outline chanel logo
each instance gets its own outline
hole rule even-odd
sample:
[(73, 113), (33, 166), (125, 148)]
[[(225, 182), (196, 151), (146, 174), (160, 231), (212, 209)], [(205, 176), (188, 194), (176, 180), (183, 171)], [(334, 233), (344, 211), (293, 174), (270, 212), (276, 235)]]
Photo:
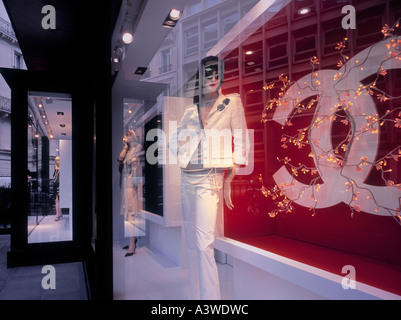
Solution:
[[(311, 125), (304, 131), (300, 130), (297, 140), (307, 136), (315, 166), (315, 174), (320, 177), (323, 183), (317, 183), (305, 184), (297, 180), (297, 175), (288, 171), (284, 165), (272, 176), (277, 184), (273, 192), (279, 191), (287, 200), (287, 204), (292, 201), (304, 207), (314, 208), (326, 208), (343, 202), (349, 205), (352, 210), (361, 211), (376, 215), (387, 216), (399, 216), (401, 187), (387, 180), (387, 186), (375, 186), (364, 183), (371, 170), (379, 165), (376, 158), (379, 147), (379, 136), (380, 122), (377, 118), (378, 112), (374, 100), (381, 95), (372, 93), (372, 88), (364, 86), (360, 81), (381, 71), (401, 68), (401, 50), (396, 46), (398, 38), (394, 37), (382, 41), (364, 50), (343, 64), (339, 70), (325, 70), (317, 71), (305, 76), (290, 86), (286, 92), (282, 94), (282, 98), (275, 111), (272, 119), (283, 126), (289, 123), (291, 116), (302, 101), (309, 99), (314, 103), (316, 102), (316, 107)], [(343, 110), (348, 115), (344, 119), (350, 127), (347, 143), (342, 146), (347, 151), (342, 159), (335, 152), (331, 137), (332, 127), (339, 109)], [(393, 152), (399, 157), (399, 147)], [(288, 157), (282, 162), (287, 163)], [(382, 94), (383, 100), (387, 96)]]

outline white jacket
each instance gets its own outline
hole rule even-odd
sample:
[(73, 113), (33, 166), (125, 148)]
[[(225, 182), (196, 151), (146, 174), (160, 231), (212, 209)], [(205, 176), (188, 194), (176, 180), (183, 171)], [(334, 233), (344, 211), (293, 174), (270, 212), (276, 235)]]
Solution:
[(249, 149), (249, 139), (244, 111), (240, 96), (237, 94), (231, 94), (226, 96), (220, 95), (210, 112), (205, 121), (204, 128), (201, 120), (198, 105), (190, 105), (185, 110), (176, 132), (170, 133), (169, 147), (173, 155), (177, 155), (180, 167), (185, 169), (197, 149), (200, 142), (201, 144), (202, 163), (204, 168), (227, 168), (232, 167), (234, 163), (238, 165), (247, 165), (247, 152)]

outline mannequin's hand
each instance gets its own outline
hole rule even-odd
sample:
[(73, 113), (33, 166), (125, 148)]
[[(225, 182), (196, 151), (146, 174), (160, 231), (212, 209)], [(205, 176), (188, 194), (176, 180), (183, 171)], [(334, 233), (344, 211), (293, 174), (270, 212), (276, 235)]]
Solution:
[(226, 179), (224, 185), (224, 199), (225, 203), (230, 210), (232, 210), (234, 207), (233, 202), (232, 204), (231, 193), (231, 180), (233, 179)]
[(124, 138), (122, 140), (124, 148), (128, 148), (128, 141), (126, 136), (124, 136)]
[(234, 166), (230, 172), (227, 175), (224, 182), (224, 200), (228, 208), (231, 210), (234, 208), (231, 197), (231, 183), (236, 173), (236, 166), (234, 163)]

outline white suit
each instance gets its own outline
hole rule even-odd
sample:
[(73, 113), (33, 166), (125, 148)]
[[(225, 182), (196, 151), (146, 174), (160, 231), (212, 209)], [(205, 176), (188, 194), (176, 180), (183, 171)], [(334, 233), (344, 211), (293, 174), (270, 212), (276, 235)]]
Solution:
[[(181, 182), (181, 197), (190, 277), (191, 299), (220, 299), (220, 292), (218, 272), (214, 256), (214, 247), (216, 218), (220, 208), (222, 213), (223, 168), (231, 168), (235, 164), (246, 164), (246, 148), (249, 147), (247, 132), (246, 121), (240, 96), (236, 94), (227, 96), (220, 95), (205, 120), (204, 127), (200, 117), (199, 107), (195, 104), (187, 107), (175, 133), (170, 140), (169, 145), (171, 151), (178, 156), (178, 162), (182, 169)], [(185, 170), (191, 167), (191, 162), (201, 159), (203, 169), (195, 171)]]

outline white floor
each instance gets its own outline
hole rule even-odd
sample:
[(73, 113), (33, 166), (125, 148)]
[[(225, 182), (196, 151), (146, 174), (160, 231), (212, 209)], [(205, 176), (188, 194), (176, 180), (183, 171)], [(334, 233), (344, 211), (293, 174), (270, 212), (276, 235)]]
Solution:
[(39, 216), (39, 225), (36, 225), (36, 216), (28, 216), (28, 243), (52, 242), (59, 241), (68, 241), (72, 240), (72, 230), (69, 215), (63, 215), (62, 219), (58, 221), (55, 221), (55, 215), (50, 215), (46, 216)]
[[(189, 296), (189, 289), (188, 270), (175, 265), (160, 252), (156, 252), (145, 246), (141, 246), (139, 240), (137, 251), (132, 257), (123, 257), (127, 251), (122, 249), (121, 243), (116, 241), (113, 246), (114, 294), (114, 299), (119, 300), (187, 300)], [(222, 300), (233, 300), (233, 271), (231, 265), (218, 263), (220, 282)]]

